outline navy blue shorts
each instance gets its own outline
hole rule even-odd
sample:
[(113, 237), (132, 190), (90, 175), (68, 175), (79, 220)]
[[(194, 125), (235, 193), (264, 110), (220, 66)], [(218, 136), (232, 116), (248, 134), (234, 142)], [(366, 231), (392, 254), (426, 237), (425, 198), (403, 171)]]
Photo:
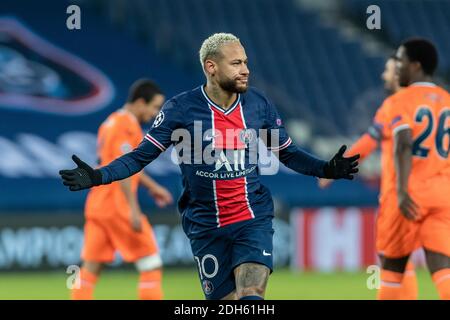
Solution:
[(272, 273), (273, 265), (273, 258), (272, 254), (273, 246), (273, 237), (274, 231), (272, 225), (273, 216), (266, 216), (232, 224), (207, 232), (190, 239), (191, 247), (198, 270), (200, 280), (206, 299), (213, 299), (215, 300), (223, 298), (235, 289), (235, 284), (234, 269), (241, 264), (251, 262), (262, 264), (268, 267)]

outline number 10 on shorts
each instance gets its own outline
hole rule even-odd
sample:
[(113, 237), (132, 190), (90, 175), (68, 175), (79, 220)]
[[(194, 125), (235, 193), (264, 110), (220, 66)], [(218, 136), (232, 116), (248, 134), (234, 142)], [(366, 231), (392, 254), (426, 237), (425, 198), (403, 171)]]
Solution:
[[(197, 263), (200, 276), (201, 281), (205, 278), (212, 278), (216, 276), (218, 272), (219, 268), (218, 260), (217, 259), (214, 255), (210, 254), (207, 254), (200, 259), (199, 257), (195, 256), (194, 257)], [(214, 266), (213, 271), (208, 273), (205, 269), (205, 264), (211, 260)]]

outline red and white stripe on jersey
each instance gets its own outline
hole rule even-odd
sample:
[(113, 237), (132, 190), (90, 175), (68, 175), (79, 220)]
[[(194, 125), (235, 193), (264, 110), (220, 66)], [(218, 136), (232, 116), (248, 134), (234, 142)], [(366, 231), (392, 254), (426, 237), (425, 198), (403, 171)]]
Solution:
[(254, 218), (254, 214), (249, 203), (247, 189), (247, 181), (245, 177), (228, 180), (217, 180), (213, 181), (214, 187), (214, 196), (217, 213), (217, 217), (218, 227), (222, 227), (234, 223)]
[[(228, 180), (213, 180), (213, 189), (217, 220), (217, 226), (222, 227), (234, 223), (254, 218), (254, 214), (248, 198), (247, 183), (246, 177), (242, 177)], [(245, 144), (240, 138), (240, 133), (247, 128), (239, 96), (231, 108), (224, 110), (212, 102), (207, 96), (202, 87), (202, 91), (208, 103), (211, 113), (211, 117), (213, 133), (213, 149), (218, 150), (230, 149), (237, 150), (241, 150), (245, 149)]]
[(275, 147), (269, 147), (268, 150), (278, 152), (276, 151), (280, 151), (288, 147), (292, 142), (291, 138), (289, 137), (286, 142), (285, 141), (282, 145)]
[(162, 151), (165, 151), (166, 149), (163, 145), (152, 136), (150, 134), (146, 134), (145, 139), (149, 141), (153, 144), (159, 149)]

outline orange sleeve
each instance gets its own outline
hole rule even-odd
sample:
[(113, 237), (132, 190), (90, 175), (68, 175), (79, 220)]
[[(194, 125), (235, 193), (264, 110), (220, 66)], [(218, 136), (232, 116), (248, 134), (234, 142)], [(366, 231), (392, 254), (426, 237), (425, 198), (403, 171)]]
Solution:
[(368, 133), (366, 133), (360, 137), (352, 146), (346, 153), (347, 156), (351, 156), (353, 155), (360, 154), (360, 161), (362, 161), (373, 152), (375, 151), (378, 145), (378, 142)]
[(383, 139), (386, 126), (386, 110), (388, 106), (389, 101), (385, 101), (381, 107), (377, 111), (373, 120), (372, 125), (368, 129), (368, 131), (359, 138), (346, 153), (347, 156), (351, 156), (353, 155), (360, 154), (360, 161), (362, 161), (372, 153), (375, 151), (378, 146), (378, 143)]
[(407, 107), (407, 103), (414, 100), (414, 96), (410, 94), (406, 95), (406, 91), (403, 95), (399, 96), (393, 101), (392, 106), (387, 114), (387, 119), (389, 123), (389, 130), (394, 134), (400, 130), (407, 128), (413, 128), (414, 123), (410, 114)]

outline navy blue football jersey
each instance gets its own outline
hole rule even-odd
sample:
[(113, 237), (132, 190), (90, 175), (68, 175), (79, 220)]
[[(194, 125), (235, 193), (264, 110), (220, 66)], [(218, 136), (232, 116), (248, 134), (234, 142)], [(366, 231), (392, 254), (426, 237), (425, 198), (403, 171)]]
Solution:
[(107, 166), (100, 169), (102, 174), (103, 183), (107, 183), (127, 177), (139, 171), (172, 145), (176, 147), (177, 157), (182, 174), (183, 192), (178, 202), (178, 207), (183, 219), (183, 225), (187, 234), (193, 234), (247, 220), (273, 214), (273, 202), (269, 190), (260, 183), (256, 148), (258, 139), (263, 138), (268, 149), (279, 153), (279, 159), (290, 168), (307, 175), (323, 176), (324, 161), (317, 159), (296, 147), (287, 133), (275, 106), (259, 91), (251, 87), (244, 94), (238, 94), (234, 103), (226, 110), (214, 103), (201, 86), (190, 91), (182, 93), (167, 101), (155, 119), (151, 128), (139, 146), (131, 152), (117, 159)]

